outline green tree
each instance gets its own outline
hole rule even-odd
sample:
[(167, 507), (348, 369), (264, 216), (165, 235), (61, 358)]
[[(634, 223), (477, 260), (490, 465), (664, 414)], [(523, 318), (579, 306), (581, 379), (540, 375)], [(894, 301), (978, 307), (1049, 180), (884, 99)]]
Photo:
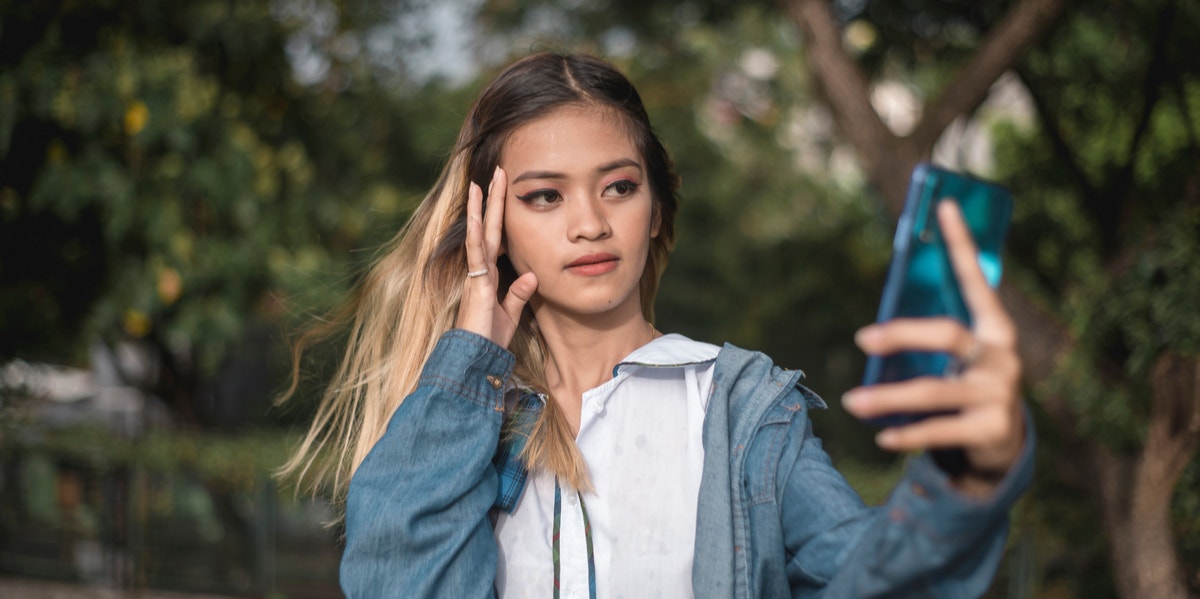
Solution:
[[(407, 4), (390, 5), (387, 12), (370, 2), (313, 3), (196, 1), (192, 2), (3, 3), (0, 13), (0, 260), (0, 358), (23, 357), (82, 363), (88, 339), (133, 340), (160, 358), (164, 372), (153, 386), (184, 422), (212, 422), (195, 395), (204, 380), (213, 376), (253, 329), (270, 329), (289, 318), (285, 306), (325, 306), (346, 292), (358, 251), (386, 239), (421, 195), (441, 156), (437, 150), (417, 145), (439, 138), (444, 119), (413, 116), (436, 103), (436, 93), (408, 96), (403, 62), (367, 51), (369, 43), (395, 35), (393, 52), (401, 55), (411, 40), (381, 29)], [(270, 388), (243, 400), (265, 408)]]
[[(1001, 174), (1031, 206), (1019, 218), (1014, 247), (1028, 274), (1021, 287), (1042, 306), (1057, 306), (1045, 328), (1032, 330), (1029, 342), (1059, 350), (1063, 359), (1035, 391), (1053, 426), (1067, 440), (1060, 456), (1082, 470), (1079, 480), (1094, 498), (1107, 536), (1116, 587), (1123, 597), (1184, 597), (1196, 573), (1195, 535), (1182, 541), (1190, 546), (1190, 573), (1178, 559), (1175, 530), (1193, 529), (1200, 513), (1180, 511), (1186, 496), (1195, 494), (1195, 455), (1200, 446), (1200, 324), (1194, 308), (1200, 289), (1200, 126), (1200, 68), (1193, 59), (1200, 46), (1189, 32), (1200, 25), (1200, 10), (1194, 3), (1164, 1), (1115, 6), (1082, 6), (1017, 69), (1037, 105), (1038, 127), (1032, 134), (1005, 131)], [(1190, 467), (1192, 487), (1179, 485)]]
[[(252, 570), (263, 593), (284, 573), (288, 550), (248, 539), (244, 503), (264, 500), (263, 483), (292, 445), (279, 422), (305, 421), (308, 404), (294, 400), (286, 413), (268, 411), (278, 382), (269, 371), (284, 364), (281, 337), (343, 297), (375, 246), (392, 236), (433, 179), (460, 116), (442, 107), (465, 105), (465, 92), (417, 80), (400, 57), (421, 49), (421, 39), (405, 29), (407, 11), (421, 9), (417, 2), (247, 0), (197, 0), (189, 2), (100, 0), (96, 2), (0, 2), (0, 365), (14, 358), (84, 365), (93, 340), (135, 347), (158, 359), (158, 375), (126, 382), (168, 402), (178, 426), (129, 439), (87, 425), (64, 431), (40, 430), (8, 388), (0, 389), (0, 446), (6, 475), (37, 468), (39, 455), (87, 472), (87, 480), (111, 480), (117, 495), (90, 493), (83, 499), (92, 507), (128, 507), (119, 498), (155, 496), (153, 511), (96, 513), (91, 531), (111, 529), (115, 539), (150, 528), (114, 578), (135, 585), (160, 584), (179, 563), (151, 553), (179, 541), (203, 557), (182, 565), (189, 574), (205, 570), (195, 562), (221, 563), (203, 583), (245, 590)], [(68, 538), (79, 531), (39, 519), (16, 498), (30, 497), (54, 511), (53, 479), (48, 487), (6, 486), (2, 536), (19, 543)], [(156, 492), (145, 476), (189, 481), (190, 496), (209, 502), (207, 538), (191, 538), (168, 524), (188, 520), (172, 491)], [(318, 377), (337, 357), (318, 353), (304, 366)], [(265, 428), (232, 436), (213, 432), (253, 424)]]
[(788, 3), (792, 16), (806, 32), (811, 69), (875, 185), (882, 190), (893, 212), (900, 206), (907, 167), (928, 153), (951, 120), (972, 115), (1001, 71), (1016, 69), (1035, 101), (1038, 128), (1027, 135), (1009, 128), (1001, 143), (998, 175), (1021, 197), (1012, 243), (1015, 272), (1001, 291), (1022, 332), (1020, 348), (1032, 393), (1055, 440), (1056, 475), (1085, 489), (1102, 521), (1116, 590), (1123, 597), (1184, 597), (1189, 594), (1170, 514), (1173, 493), (1200, 445), (1199, 322), (1190, 306), (1200, 291), (1200, 273), (1193, 258), (1197, 250), (1197, 119), (1195, 45), (1185, 34), (1200, 23), (1200, 11), (1190, 4), (1167, 1), (1114, 6), (1101, 2), (1077, 7), (1057, 21), (1065, 3), (1039, 0), (1018, 1), (986, 31), (974, 52), (925, 104), (922, 116), (911, 134), (901, 138), (884, 128), (869, 104), (863, 72), (840, 44), (840, 29), (823, 1), (799, 0)]

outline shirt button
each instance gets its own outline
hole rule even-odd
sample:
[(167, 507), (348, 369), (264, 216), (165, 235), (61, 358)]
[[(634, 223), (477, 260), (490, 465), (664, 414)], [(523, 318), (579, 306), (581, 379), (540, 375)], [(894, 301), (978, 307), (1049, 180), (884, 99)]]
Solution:
[(503, 380), (499, 377), (491, 375), (487, 375), (485, 378), (491, 385), (495, 389), (500, 389), (503, 384)]
[(568, 495), (568, 503), (573, 506), (577, 504), (578, 500), (577, 495), (573, 494), (569, 494), (571, 495)]
[(603, 413), (604, 407), (603, 402), (597, 401), (593, 403), (593, 413), (598, 414)]
[(581, 599), (581, 598), (580, 594), (576, 592), (573, 592), (569, 594), (568, 599)]

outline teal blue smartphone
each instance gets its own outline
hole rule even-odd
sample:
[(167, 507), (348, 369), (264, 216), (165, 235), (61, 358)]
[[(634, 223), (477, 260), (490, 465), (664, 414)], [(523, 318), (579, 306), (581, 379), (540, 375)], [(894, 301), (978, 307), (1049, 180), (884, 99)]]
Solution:
[[(977, 178), (922, 162), (913, 170), (904, 208), (896, 229), (892, 257), (876, 321), (883, 322), (897, 318), (951, 317), (970, 327), (972, 318), (963, 299), (937, 222), (936, 207), (941, 201), (957, 201), (978, 249), (978, 260), (987, 282), (993, 287), (999, 284), (1002, 270), (1001, 257), (1012, 210), (1012, 196), (1004, 187)], [(955, 375), (962, 367), (954, 356), (943, 352), (906, 351), (884, 356), (868, 356), (863, 385), (893, 382), (928, 376), (939, 377)], [(931, 415), (927, 413), (904, 413), (869, 419), (871, 423), (881, 426), (895, 426), (912, 422)]]

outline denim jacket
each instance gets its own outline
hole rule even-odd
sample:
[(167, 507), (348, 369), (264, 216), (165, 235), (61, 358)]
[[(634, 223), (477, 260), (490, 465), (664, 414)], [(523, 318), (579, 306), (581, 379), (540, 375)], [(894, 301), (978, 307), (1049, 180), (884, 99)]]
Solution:
[[(803, 373), (777, 368), (765, 355), (726, 345), (718, 355), (704, 427), (705, 458), (698, 507), (692, 589), (696, 597), (973, 597), (986, 591), (1002, 555), (1007, 529), (1007, 511), (1031, 481), (1034, 432), (1028, 429), (1021, 458), (990, 498), (974, 499), (960, 495), (926, 454), (910, 460), (905, 476), (884, 505), (869, 509), (836, 470), (812, 431), (807, 411), (825, 404), (799, 383)], [(488, 516), (500, 492), (500, 477), (493, 464), (504, 416), (504, 392), (515, 360), (510, 353), (480, 336), (456, 329), (442, 336), (425, 366), (416, 389), (396, 411), (383, 435), (351, 479), (346, 508), (346, 546), (339, 575), (347, 597), (492, 597), (498, 550)]]

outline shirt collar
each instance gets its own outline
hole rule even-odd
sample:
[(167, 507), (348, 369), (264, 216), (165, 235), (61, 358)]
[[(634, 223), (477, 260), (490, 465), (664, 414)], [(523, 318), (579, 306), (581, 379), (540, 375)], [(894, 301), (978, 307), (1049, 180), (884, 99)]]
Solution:
[(631, 366), (636, 367), (676, 368), (707, 363), (715, 360), (720, 350), (718, 346), (692, 340), (680, 334), (667, 334), (654, 339), (645, 345), (635, 350), (613, 368), (613, 378), (617, 377), (623, 367)]

